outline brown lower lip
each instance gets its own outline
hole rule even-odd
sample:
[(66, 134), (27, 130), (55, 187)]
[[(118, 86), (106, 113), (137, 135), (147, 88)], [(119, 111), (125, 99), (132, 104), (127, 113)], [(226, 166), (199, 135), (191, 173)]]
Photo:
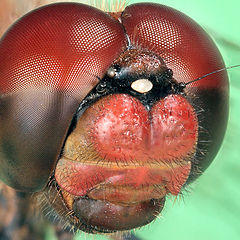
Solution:
[(147, 201), (131, 205), (122, 205), (105, 201), (100, 200), (96, 200), (89, 198), (78, 198), (74, 200), (73, 205), (73, 210), (77, 218), (83, 223), (90, 226), (94, 227), (96, 231), (102, 232), (107, 231), (121, 231), (128, 230), (139, 227), (143, 226), (153, 221), (162, 210), (165, 202), (165, 198), (164, 197), (160, 199), (154, 199)]

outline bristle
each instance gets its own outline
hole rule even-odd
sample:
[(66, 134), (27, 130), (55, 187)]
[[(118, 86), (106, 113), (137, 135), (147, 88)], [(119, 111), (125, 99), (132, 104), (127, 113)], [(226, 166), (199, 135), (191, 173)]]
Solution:
[(103, 11), (108, 12), (122, 12), (125, 8), (127, 4), (127, 0), (90, 0), (90, 4), (95, 7), (98, 8)]

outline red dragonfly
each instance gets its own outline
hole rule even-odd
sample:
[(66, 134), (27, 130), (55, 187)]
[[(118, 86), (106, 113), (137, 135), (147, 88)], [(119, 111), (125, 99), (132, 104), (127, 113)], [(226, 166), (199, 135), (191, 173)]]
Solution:
[[(0, 104), (1, 108), (0, 153), (1, 168), (0, 175), (3, 182), (11, 187), (2, 184), (3, 192), (2, 205), (6, 212), (7, 217), (3, 224), (3, 234), (22, 234), (22, 239), (42, 237), (41, 227), (36, 228), (32, 216), (28, 216), (29, 206), (38, 206), (51, 221), (58, 220), (66, 230), (81, 230), (88, 233), (103, 233), (110, 234), (134, 229), (152, 222), (163, 209), (166, 195), (179, 196), (186, 186), (200, 176), (213, 160), (221, 144), (226, 128), (228, 116), (228, 79), (222, 58), (214, 43), (197, 23), (175, 9), (157, 4), (145, 3), (126, 6), (118, 1), (116, 7), (106, 12), (83, 4), (73, 3), (61, 3), (42, 7), (21, 18), (3, 36), (0, 42)], [(12, 20), (9, 16), (2, 14), (7, 27)], [(23, 226), (27, 221), (29, 228), (14, 229), (15, 225)], [(10, 12), (15, 5), (9, 6), (10, 1), (4, 1)], [(0, 31), (5, 32), (6, 27), (2, 27)], [(14, 11), (13, 18), (18, 18)]]

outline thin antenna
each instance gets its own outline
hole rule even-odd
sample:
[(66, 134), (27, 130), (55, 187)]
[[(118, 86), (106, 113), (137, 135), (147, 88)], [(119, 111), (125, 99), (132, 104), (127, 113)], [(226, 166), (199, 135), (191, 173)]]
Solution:
[(231, 67), (225, 67), (221, 69), (219, 69), (210, 73), (204, 75), (198, 78), (186, 83), (182, 82), (180, 84), (182, 88), (184, 88), (188, 85), (192, 83), (196, 82), (208, 76), (222, 71), (227, 70), (238, 67), (240, 67), (240, 63), (239, 65), (229, 66)]
[(125, 35), (127, 39), (128, 45), (128, 49), (133, 49), (134, 48), (132, 44), (128, 34), (126, 33)]

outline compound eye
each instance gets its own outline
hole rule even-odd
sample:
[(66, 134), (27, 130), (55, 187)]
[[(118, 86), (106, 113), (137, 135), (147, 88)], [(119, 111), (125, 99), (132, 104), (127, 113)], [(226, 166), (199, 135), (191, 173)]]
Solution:
[(67, 132), (73, 116), (81, 101), (94, 87), (99, 82), (97, 77), (101, 78), (109, 68), (114, 60), (119, 55), (126, 44), (126, 40), (122, 26), (119, 22), (100, 10), (86, 5), (74, 3), (57, 3), (34, 10), (17, 21), (8, 31), (0, 41), (0, 154), (0, 179), (13, 188), (23, 191), (38, 191), (45, 186), (59, 156)]

